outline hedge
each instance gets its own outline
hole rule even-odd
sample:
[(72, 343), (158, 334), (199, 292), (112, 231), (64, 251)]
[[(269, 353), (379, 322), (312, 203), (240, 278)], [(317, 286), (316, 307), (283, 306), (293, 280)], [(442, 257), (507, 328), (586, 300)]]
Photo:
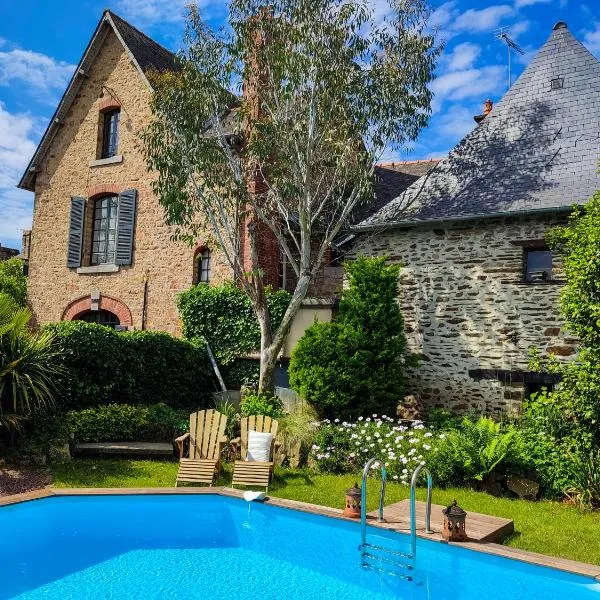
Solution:
[(62, 382), (63, 396), (61, 404), (63, 409), (75, 409), (111, 403), (148, 405), (163, 402), (173, 407), (198, 409), (207, 406), (212, 392), (216, 389), (214, 373), (204, 347), (162, 332), (146, 331), (119, 332), (101, 325), (79, 321), (54, 323), (45, 327), (56, 332), (56, 338), (62, 352), (66, 374)]
[(124, 404), (110, 404), (67, 413), (66, 418), (67, 430), (75, 442), (148, 441), (152, 442), (161, 441), (173, 441), (176, 436), (188, 430), (189, 424), (189, 417), (186, 410), (174, 409), (164, 404), (160, 403), (149, 406), (135, 406)]
[[(205, 340), (209, 343), (227, 384), (230, 389), (239, 389), (240, 385), (257, 383), (258, 377), (258, 361), (249, 361), (244, 358), (260, 349), (260, 331), (258, 322), (249, 299), (244, 292), (232, 283), (219, 286), (197, 285), (179, 295), (178, 306), (183, 325), (183, 333), (186, 338), (200, 344)], [(272, 329), (277, 330), (292, 296), (285, 290), (274, 291), (267, 289), (266, 295), (271, 317)]]

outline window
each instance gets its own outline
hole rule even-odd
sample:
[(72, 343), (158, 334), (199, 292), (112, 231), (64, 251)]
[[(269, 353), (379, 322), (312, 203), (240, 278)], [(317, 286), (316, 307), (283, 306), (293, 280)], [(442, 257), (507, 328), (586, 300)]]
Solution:
[(92, 249), (91, 258), (91, 264), (115, 264), (116, 233), (117, 227), (117, 220), (118, 200), (118, 196), (108, 196), (96, 200), (94, 204)]
[(198, 256), (197, 260), (198, 262), (198, 283), (209, 283), (210, 279), (211, 271), (211, 266), (210, 262), (211, 258), (211, 253), (209, 249), (205, 248)]
[(524, 249), (524, 269), (525, 281), (530, 282), (543, 282), (552, 280), (552, 265), (553, 259), (552, 252), (547, 249), (541, 249)]
[(119, 318), (112, 312), (105, 310), (98, 310), (96, 311), (87, 311), (77, 316), (75, 320), (79, 320), (94, 323), (114, 328), (121, 324)]
[(119, 125), (120, 111), (118, 108), (104, 113), (103, 124), (102, 146), (102, 150), (100, 158), (110, 158), (116, 156), (118, 152)]

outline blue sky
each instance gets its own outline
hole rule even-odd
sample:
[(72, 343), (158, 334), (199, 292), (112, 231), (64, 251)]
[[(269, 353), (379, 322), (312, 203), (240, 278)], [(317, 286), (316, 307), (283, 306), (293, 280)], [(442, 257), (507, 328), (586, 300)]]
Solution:
[[(15, 187), (33, 152), (79, 59), (104, 9), (110, 8), (168, 48), (177, 50), (182, 36), (184, 6), (190, 0), (65, 0), (50, 3), (46, 0), (3, 0), (0, 4), (0, 244), (20, 248), (21, 231), (31, 225), (33, 194)], [(435, 95), (430, 125), (420, 136), (411, 152), (384, 158), (404, 160), (443, 156), (474, 126), (473, 115), (479, 114), (487, 96), (496, 102), (507, 89), (507, 48), (494, 38), (494, 31), (501, 26), (509, 26), (509, 34), (526, 50), (525, 55), (513, 61), (513, 74), (518, 75), (550, 34), (553, 24), (559, 20), (565, 20), (573, 34), (585, 44), (596, 56), (600, 58), (600, 11), (595, 0), (584, 2), (577, 0), (452, 0), (433, 4), (432, 24), (447, 45), (432, 86)], [(222, 0), (201, 0), (199, 4), (206, 18), (217, 25), (225, 17), (226, 3)], [(372, 4), (383, 5), (386, 0), (372, 0)]]

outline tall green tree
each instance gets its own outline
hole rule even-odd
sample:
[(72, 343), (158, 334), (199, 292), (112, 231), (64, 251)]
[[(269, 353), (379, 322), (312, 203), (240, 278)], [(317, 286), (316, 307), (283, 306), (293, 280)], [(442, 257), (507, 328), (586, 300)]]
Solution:
[(373, 413), (395, 415), (396, 407), (403, 396), (406, 368), (406, 341), (403, 328), (403, 320), (397, 298), (399, 265), (386, 265), (385, 258), (360, 258), (344, 265), (349, 284), (343, 293), (338, 318), (330, 323), (316, 323), (308, 328), (292, 353), (290, 364), (290, 386), (326, 417), (352, 418)]
[(9, 296), (21, 307), (25, 307), (27, 303), (27, 279), (23, 272), (23, 263), (21, 259), (17, 258), (10, 258), (12, 259), (0, 262), (0, 292)]
[(574, 210), (567, 226), (553, 228), (546, 237), (551, 248), (560, 254), (566, 278), (566, 284), (561, 293), (560, 306), (566, 322), (566, 328), (580, 339), (580, 348), (575, 359), (565, 364), (554, 358), (543, 359), (534, 351), (533, 368), (558, 374), (562, 379), (553, 392), (541, 395), (529, 403), (528, 414), (551, 422), (546, 426), (572, 450), (583, 449), (587, 452), (593, 447), (600, 448), (600, 192), (596, 192), (587, 204)]
[[(213, 32), (194, 7), (189, 11), (185, 50), (179, 54), (179, 71), (154, 77), (153, 120), (142, 137), (149, 167), (158, 174), (153, 186), (165, 210), (167, 222), (177, 227), (177, 235), (193, 241), (210, 233), (231, 267), (235, 278), (252, 302), (261, 330), (260, 391), (269, 391), (273, 386), (276, 360), (292, 322), (332, 242), (359, 203), (371, 198), (374, 163), (386, 150), (404, 148), (429, 121), (431, 94), (427, 84), (432, 80), (439, 49), (426, 30), (428, 11), (424, 0), (388, 0), (386, 19), (366, 0), (230, 0), (227, 27), (223, 32)], [(296, 285), (280, 325), (274, 329), (265, 296), (265, 276), (259, 265), (259, 245), (266, 230), (274, 237), (295, 274)], [(240, 238), (248, 236), (252, 269), (245, 266)], [(241, 84), (247, 93), (239, 96)]]

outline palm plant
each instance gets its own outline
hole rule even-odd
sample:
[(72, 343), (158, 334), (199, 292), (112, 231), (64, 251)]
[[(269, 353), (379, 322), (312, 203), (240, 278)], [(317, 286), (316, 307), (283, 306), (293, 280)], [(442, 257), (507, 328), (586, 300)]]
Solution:
[(19, 308), (12, 298), (0, 293), (0, 428), (14, 429), (35, 410), (52, 405), (58, 390), (57, 383), (63, 371), (60, 360), (60, 355), (54, 344), (54, 334), (49, 331), (38, 333), (32, 332), (28, 325), (32, 315), (28, 308)]

